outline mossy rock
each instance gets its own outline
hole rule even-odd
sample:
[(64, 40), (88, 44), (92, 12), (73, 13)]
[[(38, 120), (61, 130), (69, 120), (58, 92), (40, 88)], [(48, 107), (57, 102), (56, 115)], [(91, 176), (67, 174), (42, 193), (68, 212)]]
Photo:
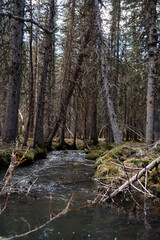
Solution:
[(94, 150), (90, 152), (85, 156), (86, 159), (91, 160), (95, 160), (104, 152), (101, 150)]
[(109, 143), (103, 142), (99, 142), (98, 145), (98, 149), (99, 149), (107, 151), (108, 149), (108, 151), (114, 148), (115, 148), (115, 143)]
[(120, 163), (124, 161), (129, 157), (136, 152), (134, 149), (129, 146), (125, 145), (121, 145), (123, 146), (116, 147), (107, 152), (105, 155), (98, 157), (95, 163), (95, 167), (97, 167), (96, 174), (95, 172), (95, 177), (99, 177), (104, 176), (105, 173), (109, 174), (109, 175), (113, 173), (116, 174), (118, 173), (119, 169), (117, 166), (113, 166), (113, 164), (112, 162), (116, 163)]
[(119, 173), (119, 168), (116, 166), (114, 166), (110, 164), (108, 165), (104, 164), (100, 164), (98, 167), (94, 176), (96, 178), (100, 178), (104, 177), (108, 175), (113, 176)]
[[(105, 155), (101, 157), (96, 160), (95, 166), (97, 166), (101, 163), (103, 163), (107, 164), (109, 161), (120, 162), (124, 161), (129, 157), (136, 152), (135, 150), (128, 146), (124, 145), (117, 147), (112, 149), (105, 154)], [(117, 160), (119, 161), (114, 161)]]

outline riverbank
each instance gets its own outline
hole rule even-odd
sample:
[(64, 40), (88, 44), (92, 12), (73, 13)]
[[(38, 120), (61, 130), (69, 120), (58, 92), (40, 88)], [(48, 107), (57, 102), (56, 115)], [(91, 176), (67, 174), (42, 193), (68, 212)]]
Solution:
[(7, 169), (9, 166), (11, 160), (12, 154), (15, 154), (17, 159), (17, 162), (21, 159), (23, 158), (23, 164), (30, 164), (34, 162), (36, 160), (44, 158), (47, 156), (47, 150), (46, 148), (42, 148), (36, 147), (35, 148), (31, 147), (27, 148), (27, 147), (16, 146), (12, 144), (2, 144), (4, 145), (0, 147), (0, 170)]
[[(0, 170), (7, 169), (9, 166), (11, 159), (11, 157), (12, 153), (16, 154), (16, 155), (20, 160), (23, 156), (23, 164), (30, 164), (34, 162), (36, 160), (45, 158), (47, 156), (48, 152), (46, 148), (33, 147), (33, 139), (30, 139), (30, 147), (28, 148), (24, 146), (22, 148), (22, 144), (20, 143), (16, 144), (10, 143), (3, 143), (1, 139), (0, 140)], [(65, 143), (63, 147), (62, 148), (60, 144), (58, 138), (55, 138), (54, 140), (53, 138), (52, 149), (49, 150), (75, 150), (73, 149), (79, 150), (83, 150), (85, 147), (83, 140), (79, 140), (79, 138), (76, 142), (76, 146), (73, 146), (73, 140), (69, 139), (65, 139)]]
[[(110, 186), (112, 185), (112, 188), (117, 187), (117, 188), (126, 181), (148, 165), (154, 160), (159, 157), (160, 153), (160, 145), (150, 148), (141, 143), (126, 143), (116, 148), (113, 144), (106, 145), (101, 143), (101, 145), (97, 146), (97, 149), (94, 147), (86, 156), (87, 159), (91, 159), (95, 160), (95, 173), (94, 178)], [(143, 176), (141, 179), (141, 183), (148, 189), (153, 193), (160, 197), (160, 167), (156, 166), (152, 171), (147, 172), (147, 177)], [(143, 187), (141, 186), (140, 190)]]

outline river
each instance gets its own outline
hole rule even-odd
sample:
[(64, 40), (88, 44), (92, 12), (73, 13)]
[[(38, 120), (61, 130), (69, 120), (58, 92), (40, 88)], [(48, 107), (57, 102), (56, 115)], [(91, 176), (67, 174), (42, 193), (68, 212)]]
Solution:
[[(85, 159), (85, 155), (83, 151), (54, 151), (49, 153), (46, 159), (38, 160), (32, 165), (18, 168), (15, 173), (13, 179), (13, 184), (18, 181), (17, 191), (23, 191), (26, 185), (35, 182), (27, 196), (23, 196), (16, 194), (11, 198), (5, 211), (0, 216), (0, 236), (10, 237), (16, 234), (20, 234), (42, 224), (48, 219), (50, 214), (54, 215), (61, 211), (66, 205), (73, 192), (74, 198), (69, 212), (65, 215), (55, 220), (40, 230), (19, 239), (34, 240), (42, 239), (47, 240), (85, 240), (89, 239), (94, 240), (160, 240), (160, 204), (149, 200), (145, 204), (145, 211), (127, 211), (112, 204), (108, 204), (101, 206), (96, 206), (88, 208), (83, 208), (79, 209), (80, 206), (86, 205), (89, 201), (94, 199), (97, 193), (97, 185), (92, 179), (94, 172), (93, 162)], [(126, 208), (129, 208), (130, 202), (128, 202)]]

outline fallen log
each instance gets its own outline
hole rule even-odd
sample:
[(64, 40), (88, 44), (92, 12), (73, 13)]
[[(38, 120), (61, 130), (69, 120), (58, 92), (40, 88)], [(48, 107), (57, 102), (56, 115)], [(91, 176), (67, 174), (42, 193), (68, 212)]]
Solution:
[(127, 187), (138, 180), (139, 179), (143, 176), (149, 171), (150, 171), (160, 163), (160, 157), (159, 157), (154, 160), (144, 168), (133, 176), (123, 184), (117, 189), (111, 193), (108, 197), (103, 200), (106, 201), (113, 198), (114, 197), (121, 192)]

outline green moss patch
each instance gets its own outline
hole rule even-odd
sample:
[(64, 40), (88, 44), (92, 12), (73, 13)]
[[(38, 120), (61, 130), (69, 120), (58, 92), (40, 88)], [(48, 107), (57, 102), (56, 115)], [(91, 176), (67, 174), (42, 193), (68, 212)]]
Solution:
[(89, 160), (95, 160), (104, 152), (101, 150), (94, 150), (86, 154), (85, 158)]
[(119, 174), (120, 168), (113, 163), (123, 164), (121, 163), (125, 161), (125, 160), (136, 152), (134, 149), (129, 146), (125, 145), (121, 145), (123, 146), (116, 147), (107, 152), (102, 156), (98, 157), (95, 163), (96, 170), (95, 177), (96, 177), (100, 178), (105, 176), (106, 175), (115, 175)]
[[(47, 150), (46, 149), (38, 148), (31, 149), (27, 151), (27, 147), (26, 149), (25, 147), (17, 153), (17, 161), (20, 161), (23, 156), (25, 157), (22, 159), (26, 160), (21, 164), (29, 164), (33, 162), (35, 160), (45, 158), (47, 154)], [(4, 169), (8, 167), (10, 163), (12, 151), (8, 150), (1, 152), (0, 153), (0, 169)]]

